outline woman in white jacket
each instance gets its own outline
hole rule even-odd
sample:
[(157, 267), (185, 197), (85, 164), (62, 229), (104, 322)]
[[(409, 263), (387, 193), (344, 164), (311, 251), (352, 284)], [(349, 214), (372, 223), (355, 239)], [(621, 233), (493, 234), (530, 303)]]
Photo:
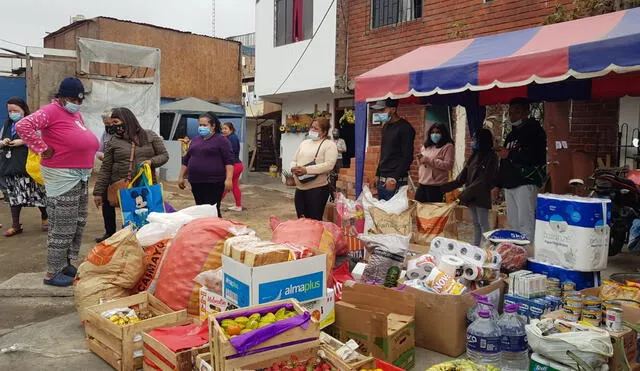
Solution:
[(295, 199), (295, 205), (298, 218), (303, 217), (322, 221), (324, 211), (330, 192), (328, 178), (335, 165), (338, 155), (336, 144), (328, 138), (330, 126), (329, 121), (312, 121), (309, 133), (309, 138), (301, 143), (291, 163), (291, 170), (295, 177), (296, 186)]

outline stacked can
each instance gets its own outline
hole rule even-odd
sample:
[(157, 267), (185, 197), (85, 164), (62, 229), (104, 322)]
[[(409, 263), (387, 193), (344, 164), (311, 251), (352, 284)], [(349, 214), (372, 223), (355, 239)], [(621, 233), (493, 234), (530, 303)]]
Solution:
[(570, 281), (564, 281), (563, 283), (562, 281), (562, 286), (561, 286), (563, 293), (567, 292), (571, 292), (576, 290), (576, 285), (574, 282)]
[(547, 295), (553, 296), (556, 297), (561, 297), (561, 293), (560, 280), (556, 278), (549, 277), (548, 279), (547, 277)]
[(567, 296), (564, 301), (563, 309), (564, 311), (563, 315), (563, 319), (570, 322), (576, 322), (580, 320), (582, 314), (583, 304), (583, 300), (581, 296)]
[(602, 303), (602, 311), (603, 321), (607, 330), (614, 331), (622, 331), (622, 316), (623, 312), (622, 308), (621, 303), (613, 300), (609, 300)]
[(596, 327), (600, 327), (602, 323), (603, 316), (602, 315), (602, 301), (599, 297), (587, 296), (583, 298), (582, 321), (583, 321)]

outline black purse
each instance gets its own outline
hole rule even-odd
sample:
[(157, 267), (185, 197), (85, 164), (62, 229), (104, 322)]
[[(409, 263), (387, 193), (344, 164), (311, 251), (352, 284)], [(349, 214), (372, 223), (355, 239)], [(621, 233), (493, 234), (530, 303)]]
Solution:
[[(306, 183), (310, 182), (318, 177), (318, 174), (305, 174), (297, 177), (300, 182), (302, 183)], [(316, 165), (316, 160), (323, 143), (327, 139), (323, 139), (318, 148), (314, 157), (314, 160), (304, 165), (304, 167), (315, 165)]]

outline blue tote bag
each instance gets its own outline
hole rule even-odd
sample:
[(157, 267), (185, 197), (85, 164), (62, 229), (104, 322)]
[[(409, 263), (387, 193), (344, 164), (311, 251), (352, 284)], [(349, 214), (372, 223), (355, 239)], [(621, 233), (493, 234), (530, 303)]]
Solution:
[(127, 189), (120, 189), (118, 195), (122, 213), (124, 227), (131, 225), (134, 229), (138, 229), (147, 223), (147, 216), (152, 212), (165, 212), (165, 205), (163, 199), (163, 190), (161, 184), (153, 184), (151, 168), (149, 164), (144, 164), (140, 166), (136, 175), (132, 180)]

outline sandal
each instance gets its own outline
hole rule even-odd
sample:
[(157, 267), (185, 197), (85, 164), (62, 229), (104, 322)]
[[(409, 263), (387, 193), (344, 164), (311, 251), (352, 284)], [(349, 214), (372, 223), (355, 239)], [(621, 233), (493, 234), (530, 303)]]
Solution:
[(23, 231), (23, 230), (20, 225), (20, 227), (18, 228), (12, 227), (7, 230), (4, 234), (5, 237), (11, 237), (22, 233)]
[(49, 225), (48, 220), (44, 219), (46, 220), (42, 220), (41, 225), (41, 229), (43, 232), (47, 232), (49, 229)]
[(74, 278), (65, 275), (61, 272), (55, 275), (49, 279), (45, 278), (43, 281), (45, 285), (55, 286), (60, 287), (67, 287), (72, 285), (73, 283)]

